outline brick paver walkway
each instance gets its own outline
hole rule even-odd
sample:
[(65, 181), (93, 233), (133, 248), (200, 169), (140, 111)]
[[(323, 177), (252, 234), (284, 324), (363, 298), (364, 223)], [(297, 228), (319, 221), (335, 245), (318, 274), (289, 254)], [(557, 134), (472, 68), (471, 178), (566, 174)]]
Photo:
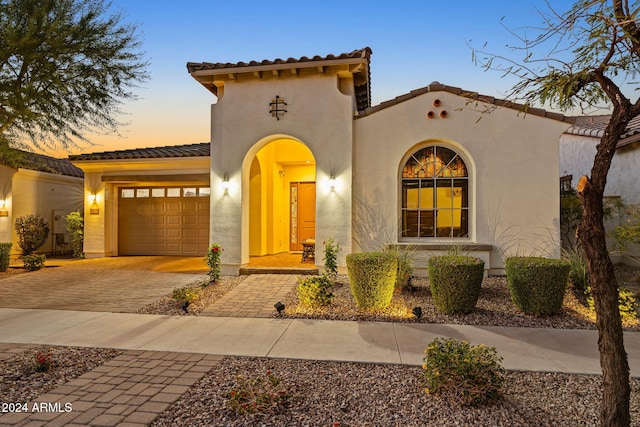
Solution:
[(203, 259), (194, 259), (171, 257), (115, 257), (68, 262), (63, 267), (53, 267), (34, 272), (12, 275), (0, 280), (0, 307), (90, 311), (101, 312), (127, 312), (132, 313), (172, 292), (174, 288), (184, 286), (207, 278)]
[(298, 275), (276, 274), (261, 274), (259, 275), (250, 275), (231, 291), (217, 301), (206, 308), (200, 315), (218, 317), (240, 317), (269, 318), (275, 311), (274, 304), (284, 298), (297, 285)]
[(48, 404), (49, 410), (41, 412), (19, 413), (7, 413), (0, 415), (0, 426), (45, 426), (49, 427), (66, 426), (106, 426), (139, 427), (148, 425), (209, 371), (211, 367), (220, 362), (221, 356), (198, 354), (142, 351), (125, 351), (124, 353), (87, 373), (66, 383), (28, 403), (29, 411), (33, 408), (34, 402)]

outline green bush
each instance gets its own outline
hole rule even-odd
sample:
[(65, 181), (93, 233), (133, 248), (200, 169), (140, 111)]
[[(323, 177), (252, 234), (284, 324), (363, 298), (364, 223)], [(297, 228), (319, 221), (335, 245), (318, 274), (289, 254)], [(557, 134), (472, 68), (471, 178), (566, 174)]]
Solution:
[(393, 254), (376, 252), (364, 252), (347, 255), (347, 262), (348, 274), (351, 290), (358, 308), (367, 310), (384, 309), (390, 305), (393, 295), (397, 271), (397, 259)]
[(334, 296), (331, 291), (332, 287), (332, 281), (328, 275), (321, 276), (310, 276), (303, 279), (300, 277), (297, 289), (300, 304), (312, 308), (325, 306), (330, 304)]
[(430, 287), (436, 308), (441, 312), (451, 314), (461, 313), (465, 314), (474, 310), (480, 294), (484, 273), (484, 263), (481, 259), (469, 256), (453, 256), (448, 255), (431, 257), (428, 262), (428, 272)]
[(589, 285), (588, 273), (586, 260), (583, 251), (579, 248), (574, 248), (562, 251), (562, 258), (570, 264), (570, 271), (569, 278), (575, 289), (583, 293), (585, 293)]
[(571, 267), (567, 261), (556, 259), (533, 257), (510, 257), (505, 260), (508, 285), (513, 303), (525, 313), (540, 316), (550, 315), (560, 313)]
[(0, 272), (6, 272), (9, 266), (10, 260), (10, 255), (11, 251), (12, 243), (0, 243)]
[(340, 248), (338, 243), (331, 237), (324, 242), (323, 241), (324, 249), (324, 273), (328, 278), (331, 282), (335, 282), (337, 278), (338, 272), (337, 258)]
[(79, 211), (69, 213), (66, 217), (66, 227), (67, 231), (70, 235), (71, 245), (73, 252), (73, 256), (76, 258), (84, 258), (83, 247), (83, 229), (84, 225), (83, 222), (84, 220), (82, 216)]
[(31, 255), (42, 246), (44, 245), (49, 235), (50, 230), (49, 225), (43, 218), (38, 215), (28, 215), (17, 218), (15, 226), (19, 241), (17, 241), (22, 251), (22, 255)]
[(401, 247), (397, 245), (390, 245), (385, 247), (384, 251), (393, 254), (397, 259), (398, 264), (396, 276), (395, 289), (396, 292), (400, 292), (410, 285), (413, 272), (414, 255), (415, 249), (409, 246), (407, 247)]
[(201, 288), (194, 288), (187, 286), (181, 287), (173, 290), (172, 298), (182, 302), (186, 302), (190, 304), (196, 301), (200, 298), (201, 294)]
[(425, 350), (422, 378), (426, 393), (438, 396), (451, 403), (463, 406), (475, 406), (493, 401), (500, 397), (500, 392), (504, 379), (504, 370), (500, 364), (502, 359), (493, 348), (482, 345), (472, 346), (466, 341), (436, 338)]
[[(634, 294), (628, 289), (621, 287), (618, 291), (618, 303), (620, 315), (623, 324), (630, 325), (637, 324), (638, 305)], [(587, 295), (587, 303), (591, 312), (595, 314), (595, 303), (592, 295), (591, 294), (591, 289), (589, 286), (584, 293)]]
[(27, 271), (34, 271), (39, 270), (43, 268), (47, 257), (43, 254), (31, 254), (23, 256), (24, 269)]
[(211, 282), (215, 282), (220, 279), (221, 271), (221, 255), (224, 250), (218, 243), (212, 243), (209, 247), (205, 261), (209, 268), (208, 274)]

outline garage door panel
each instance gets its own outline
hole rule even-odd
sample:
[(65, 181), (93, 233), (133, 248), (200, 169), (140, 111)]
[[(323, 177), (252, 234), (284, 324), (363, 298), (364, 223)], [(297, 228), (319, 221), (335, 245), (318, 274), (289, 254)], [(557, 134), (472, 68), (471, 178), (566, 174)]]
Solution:
[[(120, 194), (118, 213), (118, 247), (120, 255), (186, 255), (197, 256), (205, 254), (208, 248), (209, 230), (209, 211), (210, 201), (208, 196), (188, 197), (177, 197), (177, 191), (170, 192), (165, 188), (164, 192), (157, 188), (151, 188), (151, 192), (147, 191), (136, 191), (126, 193), (127, 197), (122, 197), (123, 192), (127, 189), (121, 189)], [(147, 194), (161, 195), (157, 197), (138, 197)], [(172, 197), (159, 197), (170, 193)]]
[(181, 216), (172, 214), (173, 215), (170, 215), (166, 216), (166, 223), (169, 225), (174, 225), (181, 224)]

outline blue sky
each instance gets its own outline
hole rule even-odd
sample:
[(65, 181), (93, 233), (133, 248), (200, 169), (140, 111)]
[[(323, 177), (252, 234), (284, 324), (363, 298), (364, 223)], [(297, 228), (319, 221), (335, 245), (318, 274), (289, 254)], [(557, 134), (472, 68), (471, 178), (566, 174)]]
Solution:
[[(437, 81), (501, 98), (515, 82), (497, 72), (487, 72), (473, 63), (470, 44), (497, 52), (503, 52), (506, 44), (516, 42), (500, 22), (515, 29), (540, 23), (536, 8), (546, 9), (544, 0), (424, 1), (329, 1), (315, 2), (283, 0), (252, 2), (189, 0), (113, 0), (113, 8), (123, 12), (127, 20), (138, 24), (147, 58), (150, 63), (150, 78), (137, 92), (139, 99), (124, 106), (125, 115), (120, 118), (129, 124), (121, 129), (122, 136), (96, 136), (91, 138), (99, 145), (72, 149), (74, 153), (153, 146), (186, 144), (209, 141), (210, 123), (210, 105), (217, 100), (187, 73), (186, 62), (233, 62), (344, 53), (368, 46), (374, 51), (371, 60), (372, 100), (374, 105)], [(553, 0), (557, 10), (565, 10), (572, 2), (566, 0)]]

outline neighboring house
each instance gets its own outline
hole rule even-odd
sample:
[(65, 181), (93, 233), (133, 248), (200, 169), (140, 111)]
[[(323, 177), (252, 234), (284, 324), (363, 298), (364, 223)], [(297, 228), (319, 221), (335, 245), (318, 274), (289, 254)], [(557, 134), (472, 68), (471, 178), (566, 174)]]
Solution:
[[(589, 176), (593, 163), (597, 145), (603, 135), (610, 116), (606, 115), (578, 117), (575, 124), (568, 129), (560, 138), (560, 172), (561, 178), (566, 184), (575, 187), (579, 178), (583, 175)], [(630, 123), (625, 134), (621, 137), (608, 174), (605, 190), (605, 198), (612, 200), (619, 199), (628, 204), (640, 203), (640, 171), (638, 167), (640, 163), (640, 116), (633, 119)], [(607, 223), (607, 230), (611, 231), (615, 226), (626, 221), (624, 214), (619, 215), (615, 211), (613, 216)], [(623, 261), (630, 263), (635, 262), (626, 255), (640, 257), (640, 248), (636, 245), (629, 245), (627, 249), (629, 253), (622, 257)], [(616, 249), (614, 239), (609, 238), (609, 246), (612, 251)]]
[(388, 244), (417, 247), (419, 274), (426, 266), (425, 255), (460, 248), (484, 259), (487, 271), (502, 272), (504, 254), (534, 254), (559, 256), (558, 140), (571, 121), (564, 116), (535, 109), (522, 113), (522, 106), (436, 83), (376, 106), (371, 106), (370, 48), (339, 55), (243, 63), (189, 63), (186, 68), (193, 77), (218, 98), (211, 111), (211, 144), (116, 152), (71, 156), (73, 162), (85, 172), (85, 252), (87, 256), (107, 256), (127, 254), (203, 254), (207, 243), (215, 241), (223, 246), (223, 274), (236, 274), (251, 256), (301, 250), (304, 239), (316, 238), (316, 264), (322, 265), (322, 242), (332, 236), (340, 246), (339, 266), (344, 267), (346, 255), (354, 251), (379, 249)]
[(66, 215), (73, 211), (81, 210), (83, 203), (83, 173), (67, 159), (55, 158), (43, 155), (17, 151), (18, 155), (11, 166), (0, 163), (0, 242), (13, 242), (12, 253), (19, 254), (18, 238), (15, 229), (16, 218), (31, 214), (41, 215), (49, 224), (51, 229), (50, 238), (39, 251), (49, 253), (60, 252), (64, 250), (70, 251), (68, 234), (66, 228)]

